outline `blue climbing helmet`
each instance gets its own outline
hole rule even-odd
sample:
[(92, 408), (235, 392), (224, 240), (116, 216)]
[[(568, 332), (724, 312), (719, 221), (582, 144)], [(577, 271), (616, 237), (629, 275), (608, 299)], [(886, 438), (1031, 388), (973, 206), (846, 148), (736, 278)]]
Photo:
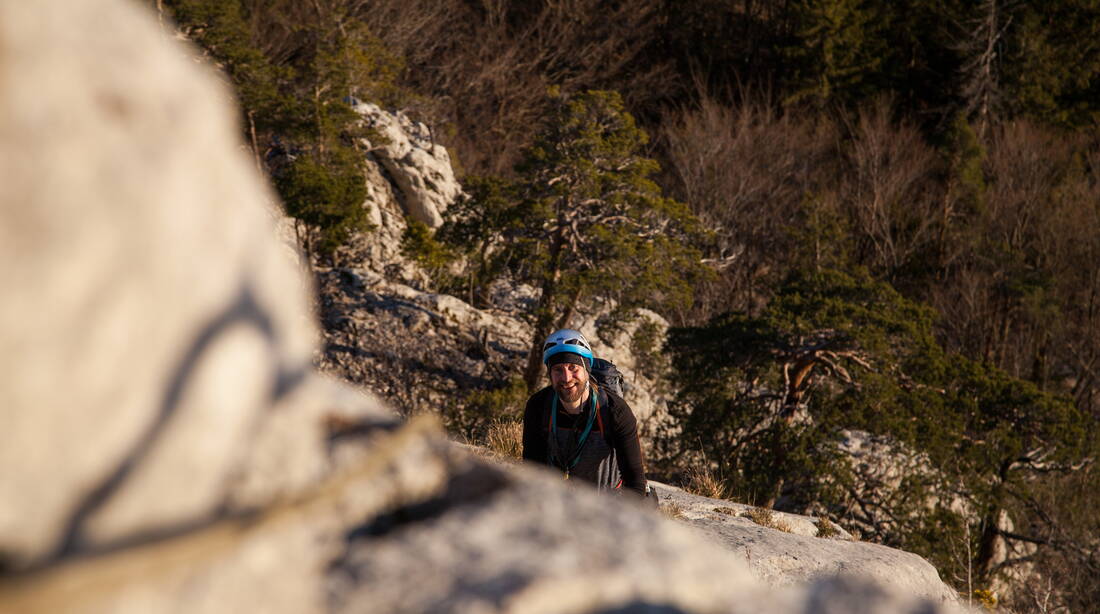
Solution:
[(591, 346), (583, 334), (576, 330), (570, 329), (561, 329), (548, 336), (543, 346), (543, 361), (544, 365), (550, 366), (550, 358), (558, 354), (567, 353), (577, 354), (586, 360), (585, 368), (591, 370), (594, 358)]

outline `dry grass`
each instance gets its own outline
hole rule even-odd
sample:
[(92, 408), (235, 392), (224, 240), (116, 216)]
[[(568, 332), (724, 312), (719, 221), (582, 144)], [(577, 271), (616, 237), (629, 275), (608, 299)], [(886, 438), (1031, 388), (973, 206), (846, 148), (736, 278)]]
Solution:
[(672, 501), (668, 501), (661, 504), (659, 510), (667, 517), (673, 519), (683, 519), (684, 517), (683, 509), (679, 503)]
[(822, 538), (830, 538), (839, 537), (841, 533), (838, 527), (826, 518), (822, 517), (816, 522), (817, 529), (816, 536)]
[(523, 429), (521, 421), (501, 420), (492, 423), (489, 427), (486, 437), (486, 447), (496, 455), (505, 458), (520, 459), (522, 455), (522, 435)]
[(727, 487), (719, 477), (707, 467), (695, 467), (688, 471), (688, 478), (687, 483), (683, 488), (689, 493), (714, 499), (726, 499), (729, 493)]
[(741, 514), (742, 517), (746, 517), (761, 526), (777, 530), (784, 532), (791, 533), (792, 529), (790, 525), (779, 517), (770, 509), (758, 507), (753, 507)]

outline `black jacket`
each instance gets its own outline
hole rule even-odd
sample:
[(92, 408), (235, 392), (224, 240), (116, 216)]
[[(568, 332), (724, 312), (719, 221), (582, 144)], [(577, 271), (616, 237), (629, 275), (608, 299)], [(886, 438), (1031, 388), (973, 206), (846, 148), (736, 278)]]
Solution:
[[(593, 427), (591, 436), (584, 446), (584, 455), (576, 469), (576, 477), (597, 483), (598, 488), (606, 485), (598, 483), (605, 480), (615, 480), (621, 475), (622, 488), (631, 490), (644, 497), (646, 481), (635, 416), (626, 401), (612, 393), (600, 389), (597, 396), (599, 411), (599, 422), (602, 426), (602, 433), (597, 432), (597, 426)], [(554, 395), (552, 388), (548, 386), (537, 392), (528, 400), (524, 415), (523, 444), (523, 459), (545, 465), (556, 466), (563, 471), (561, 458), (551, 463), (550, 426), (550, 412)], [(559, 406), (559, 434), (573, 417), (565, 415)], [(600, 463), (605, 465), (611, 462), (614, 478), (605, 469), (597, 468)], [(583, 425), (587, 411), (587, 405), (578, 422)]]

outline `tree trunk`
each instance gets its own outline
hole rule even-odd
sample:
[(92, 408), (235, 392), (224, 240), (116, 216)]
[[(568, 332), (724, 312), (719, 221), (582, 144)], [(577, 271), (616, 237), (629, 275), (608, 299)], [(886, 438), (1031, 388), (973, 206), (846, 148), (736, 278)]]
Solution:
[(988, 584), (995, 568), (1007, 559), (1007, 543), (1001, 531), (1010, 527), (1007, 512), (1000, 508), (994, 508), (983, 520), (983, 528), (976, 560), (974, 564), (975, 573), (980, 582)]
[(542, 345), (544, 340), (552, 331), (554, 320), (554, 303), (561, 274), (561, 253), (564, 243), (564, 227), (559, 226), (552, 240), (549, 253), (551, 266), (543, 280), (542, 289), (536, 309), (536, 322), (523, 378), (529, 392), (535, 391), (538, 387), (542, 372)]
[(781, 476), (774, 485), (772, 490), (766, 499), (758, 505), (760, 507), (767, 509), (773, 509), (781, 494), (785, 481)]
[[(487, 240), (482, 242), (478, 252), (476, 274), (472, 271), (470, 280), (471, 290), (470, 288), (471, 303), (480, 308), (491, 305), (492, 301), (490, 293), (490, 284), (486, 282), (486, 278), (491, 279), (491, 275), (485, 275), (489, 268), (489, 258), (490, 242)], [(476, 297), (477, 303), (473, 303)]]
[(312, 260), (311, 231), (308, 225), (298, 219), (294, 219), (294, 228), (296, 237), (298, 244), (303, 250), (306, 267), (312, 272), (313, 271)]
[(247, 116), (249, 126), (251, 146), (257, 171), (263, 174), (264, 171), (259, 152), (257, 135), (254, 118), (254, 111), (249, 110)]
[(773, 425), (769, 436), (770, 441), (764, 440), (764, 444), (771, 450), (771, 458), (774, 469), (774, 482), (767, 486), (768, 490), (754, 495), (762, 497), (757, 506), (772, 510), (782, 493), (788, 468), (788, 452), (783, 434), (786, 429), (783, 422)]
[(548, 276), (544, 281), (537, 309), (537, 317), (524, 374), (524, 381), (529, 392), (534, 392), (539, 386), (542, 370), (542, 344), (546, 337), (552, 332), (553, 318), (553, 310), (552, 306), (556, 291), (556, 284), (552, 277)]
[(793, 366), (793, 375), (789, 375), (788, 387), (783, 404), (780, 411), (780, 416), (787, 424), (791, 424), (795, 417), (805, 391), (807, 380), (816, 362), (814, 356), (799, 359)]
[(564, 312), (557, 322), (556, 327), (557, 329), (570, 328), (570, 322), (576, 311), (576, 307), (579, 301), (581, 292), (581, 288), (577, 287), (565, 308)]

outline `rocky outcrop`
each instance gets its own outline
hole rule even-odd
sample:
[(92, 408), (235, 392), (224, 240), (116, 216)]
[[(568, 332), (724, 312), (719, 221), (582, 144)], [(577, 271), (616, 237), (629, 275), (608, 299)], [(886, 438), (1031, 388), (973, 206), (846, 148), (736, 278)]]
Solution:
[(756, 578), (772, 586), (786, 586), (840, 574), (868, 578), (907, 594), (919, 596), (935, 602), (953, 602), (956, 596), (940, 579), (934, 567), (917, 555), (875, 544), (856, 540), (846, 531), (824, 519), (779, 512), (691, 494), (677, 488), (654, 483), (654, 487), (667, 514), (695, 528), (711, 542), (720, 544), (745, 560)]
[[(492, 289), (492, 307), (476, 307), (461, 298), (429, 291), (431, 282), (417, 264), (402, 253), (401, 242), (409, 216), (432, 227), (440, 226), (443, 211), (461, 195), (446, 149), (433, 141), (430, 129), (399, 112), (386, 111), (374, 104), (354, 101), (354, 107), (378, 136), (376, 145), (367, 141), (366, 206), (373, 229), (355, 236), (341, 250), (340, 267), (314, 262), (325, 348), (319, 365), (325, 372), (367, 388), (410, 413), (433, 411), (458, 403), (469, 394), (493, 389), (519, 376), (533, 334), (528, 319), (538, 294), (527, 285), (500, 281)], [(643, 309), (622, 326), (610, 327), (603, 322), (612, 305), (586, 305), (571, 324), (588, 334), (598, 355), (613, 361), (624, 372), (629, 388), (625, 396), (640, 419), (646, 436), (663, 415), (667, 397), (632, 350), (635, 335), (641, 331), (660, 338), (669, 325), (657, 314)], [(408, 344), (408, 337), (416, 336), (420, 343)], [(521, 407), (511, 408), (517, 418)]]
[(442, 213), (463, 191), (455, 178), (448, 152), (443, 145), (436, 143), (428, 125), (410, 120), (403, 112), (390, 113), (371, 103), (356, 102), (353, 107), (364, 119), (365, 124), (380, 134), (379, 144), (366, 143), (371, 155), (381, 164), (388, 179), (394, 183), (397, 195), (407, 215), (433, 228), (440, 226), (443, 222)]
[(324, 325), (325, 349), (320, 365), (326, 372), (370, 389), (410, 413), (428, 412), (439, 413), (473, 391), (487, 389), (507, 380), (525, 355), (524, 350), (529, 338), (529, 325), (505, 312), (493, 309), (476, 309), (455, 297), (427, 292), (388, 278), (369, 268), (342, 267), (317, 269), (320, 297), (320, 311)]
[[(439, 611), (591, 612), (807, 612), (950, 612), (953, 599), (949, 595), (923, 596), (871, 582), (854, 574), (822, 573), (807, 583), (802, 576), (785, 583), (764, 583), (733, 554), (701, 539), (698, 533), (669, 522), (629, 501), (608, 500), (587, 489), (567, 490), (544, 474), (521, 468), (507, 471), (512, 481), (479, 504), (466, 503), (443, 515), (433, 508), (408, 513), (414, 517), (435, 516), (414, 529), (396, 522), (364, 531), (335, 566), (337, 591), (348, 600), (335, 600), (336, 609), (352, 611), (355, 604), (372, 603), (378, 610)], [(883, 559), (879, 566), (886, 572), (891, 564)], [(841, 548), (845, 542), (827, 540)]]
[[(430, 278), (399, 249), (408, 217), (438, 228), (444, 210), (462, 194), (445, 147), (435, 142), (427, 125), (410, 120), (404, 113), (385, 110), (369, 102), (354, 101), (354, 109), (362, 115), (365, 124), (377, 133), (376, 143), (366, 142), (366, 206), (373, 230), (356, 235), (341, 251), (339, 267), (320, 262), (312, 263), (318, 284), (324, 350), (319, 364), (324, 372), (366, 387), (410, 413), (438, 412), (439, 408), (461, 404), (465, 394), (493, 389), (519, 376), (532, 336), (529, 318), (537, 290), (523, 284), (500, 282), (493, 287), (491, 307), (475, 307), (460, 297), (429, 292)], [(604, 326), (610, 305), (585, 305), (570, 325), (584, 331), (601, 357), (612, 360), (625, 375), (630, 388), (625, 396), (641, 420), (643, 436), (648, 435), (663, 415), (667, 396), (631, 349), (636, 333), (647, 325), (652, 337), (662, 337), (669, 323), (651, 311), (641, 309), (635, 318), (618, 327)], [(419, 343), (406, 342), (415, 336)]]
[[(320, 367), (330, 374), (365, 387), (412, 413), (436, 410), (458, 402), (475, 391), (492, 389), (519, 375), (533, 333), (525, 316), (530, 312), (524, 288), (499, 283), (494, 307), (477, 308), (457, 297), (425, 291), (409, 284), (416, 284), (415, 265), (394, 260), (379, 268), (392, 272), (407, 271), (408, 284), (371, 267), (371, 260), (361, 257), (362, 267), (316, 267), (325, 347)], [(628, 387), (625, 396), (644, 427), (652, 425), (663, 415), (666, 398), (659, 386), (644, 373), (644, 366), (631, 350), (632, 335), (645, 323), (652, 323), (659, 336), (668, 326), (658, 314), (642, 311), (635, 320), (602, 337), (596, 317), (582, 315), (575, 324), (588, 334), (597, 355), (613, 361), (623, 371)], [(512, 417), (519, 419), (522, 406), (511, 407)], [(409, 337), (417, 337), (417, 344), (407, 343)]]
[(217, 86), (136, 4), (115, 0), (0, 2), (0, 285), (5, 291), (0, 310), (0, 612), (222, 612), (226, 611), (681, 612), (948, 612), (952, 606), (859, 580), (830, 578), (777, 590), (756, 580), (734, 554), (646, 510), (565, 485), (533, 470), (492, 467), (454, 448), (430, 416), (401, 421), (375, 398), (317, 375), (310, 364), (315, 336), (302, 279), (276, 238), (269, 193), (237, 143), (234, 116)]
[[(341, 248), (340, 267), (314, 261), (324, 344), (320, 365), (324, 372), (368, 388), (409, 413), (432, 411), (458, 403), (471, 393), (493, 389), (519, 376), (533, 334), (528, 318), (537, 295), (530, 286), (502, 281), (492, 286), (492, 307), (476, 307), (461, 298), (429, 291), (430, 281), (422, 269), (401, 252), (401, 239), (406, 230), (407, 202), (400, 185), (434, 185), (420, 197), (439, 213), (460, 194), (443, 147), (430, 144), (427, 129), (399, 113), (394, 114), (367, 103), (356, 103), (356, 108), (390, 143), (373, 149), (367, 164), (367, 207), (373, 228), (370, 232), (355, 235), (347, 246)], [(602, 321), (612, 306), (594, 305), (580, 311), (572, 325), (588, 334), (598, 355), (616, 362), (630, 385), (626, 397), (645, 427), (656, 422), (667, 400), (631, 348), (636, 333), (646, 326), (659, 338), (669, 325), (658, 314), (641, 309), (634, 319), (617, 327), (606, 327)], [(429, 163), (424, 156), (410, 154), (418, 150), (440, 154)], [(442, 176), (441, 180), (424, 183), (420, 178)], [(516, 418), (522, 408), (513, 407)], [(406, 342), (414, 336), (419, 343)]]

